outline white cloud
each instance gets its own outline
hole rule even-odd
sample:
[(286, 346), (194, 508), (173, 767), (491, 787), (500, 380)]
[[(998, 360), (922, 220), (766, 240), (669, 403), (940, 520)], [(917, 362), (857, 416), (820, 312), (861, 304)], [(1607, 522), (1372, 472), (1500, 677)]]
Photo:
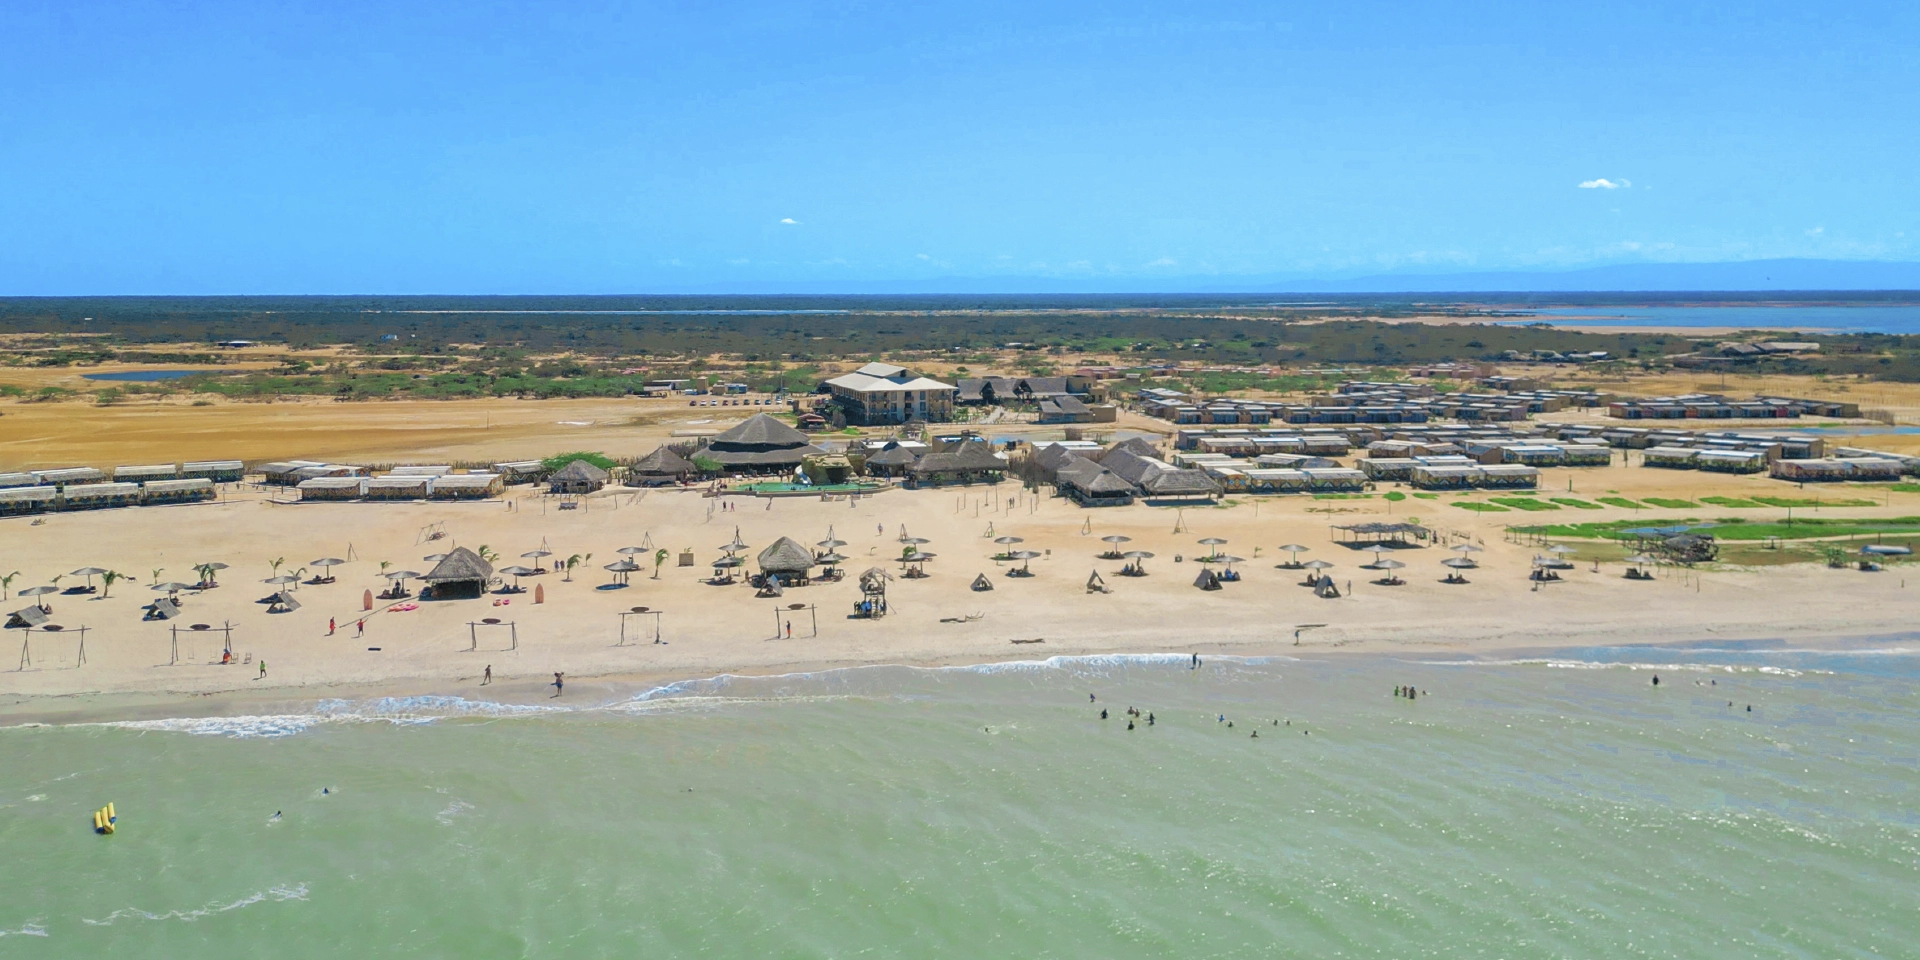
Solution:
[(1603, 189), (1610, 190), (1631, 187), (1631, 182), (1625, 178), (1616, 179), (1599, 178), (1591, 180), (1583, 181), (1577, 185), (1582, 189)]
[(791, 218), (783, 218), (778, 222), (785, 225), (799, 225), (801, 221)]
[(743, 265), (751, 262), (746, 258), (734, 258), (727, 261), (729, 264), (738, 265)]
[(1818, 226), (1805, 231), (1806, 236), (1811, 237), (1818, 237), (1824, 233), (1824, 226)]
[(928, 254), (920, 253), (915, 255), (917, 259), (924, 261), (929, 261), (932, 259)]
[(1177, 261), (1171, 258), (1165, 257), (1161, 257), (1145, 264), (1146, 267), (1160, 267), (1173, 266), (1177, 265)]

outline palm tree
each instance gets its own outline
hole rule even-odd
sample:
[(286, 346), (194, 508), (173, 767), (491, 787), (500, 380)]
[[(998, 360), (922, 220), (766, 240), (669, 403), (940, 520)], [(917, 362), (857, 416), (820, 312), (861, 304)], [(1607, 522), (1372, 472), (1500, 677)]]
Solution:
[(160, 575), (162, 574), (165, 568), (152, 568), (152, 584), (158, 584)]
[[(101, 574), (102, 584), (102, 588), (100, 596), (103, 599), (107, 598), (111, 585), (118, 580), (125, 579), (125, 575), (113, 570), (109, 570)], [(157, 577), (158, 571), (156, 571), (155, 583), (157, 583)]]
[(200, 578), (199, 585), (202, 589), (215, 585), (215, 575), (218, 569), (209, 561), (193, 567)]
[(654, 556), (655, 564), (654, 579), (658, 579), (661, 566), (665, 563), (669, 556), (669, 552), (663, 548), (658, 548)]
[(379, 562), (380, 571), (384, 575), (392, 565), (391, 561), (383, 560)]
[(565, 575), (562, 579), (567, 582), (571, 582), (571, 573), (574, 568), (584, 561), (581, 554), (573, 554), (566, 558), (563, 564)]
[(269, 561), (273, 576), (278, 576), (278, 571), (285, 562), (285, 557), (279, 557)]
[(13, 572), (0, 577), (0, 601), (4, 601), (7, 597), (7, 591), (10, 587), (11, 583), (22, 574), (17, 570)]
[(488, 545), (483, 544), (477, 549), (476, 554), (484, 561), (491, 563), (495, 560), (499, 559), (499, 554), (491, 550)]

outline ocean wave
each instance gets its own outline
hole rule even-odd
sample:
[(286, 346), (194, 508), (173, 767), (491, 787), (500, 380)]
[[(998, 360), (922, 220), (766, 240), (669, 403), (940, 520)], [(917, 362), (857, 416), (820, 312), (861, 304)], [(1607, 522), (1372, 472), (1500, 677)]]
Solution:
[(1554, 669), (1597, 670), (1617, 669), (1632, 670), (1742, 674), (1749, 673), (1790, 677), (1809, 675), (1832, 675), (1835, 671), (1819, 669), (1799, 669), (1772, 665), (1693, 663), (1672, 662), (1660, 663), (1629, 661), (1600, 661), (1539, 657), (1490, 660), (1427, 660), (1415, 662), (1428, 666), (1470, 667), (1536, 666)]
[(23, 924), (21, 928), (17, 930), (0, 929), (0, 937), (15, 936), (32, 936), (45, 938), (50, 935), (43, 924), (37, 921), (31, 921)]
[(308, 887), (304, 882), (292, 886), (278, 885), (229, 903), (210, 902), (206, 906), (191, 910), (175, 910), (164, 913), (155, 913), (131, 907), (118, 910), (101, 919), (82, 918), (84, 923), (96, 926), (110, 925), (122, 919), (165, 920), (180, 920), (190, 922), (264, 902), (305, 901), (308, 897)]

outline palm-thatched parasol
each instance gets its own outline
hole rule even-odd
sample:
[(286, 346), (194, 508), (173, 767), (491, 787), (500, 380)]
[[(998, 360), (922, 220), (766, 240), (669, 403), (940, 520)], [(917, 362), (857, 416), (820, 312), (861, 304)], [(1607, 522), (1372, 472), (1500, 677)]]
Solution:
[(1023, 565), (1018, 571), (1010, 571), (1010, 575), (1031, 576), (1030, 565), (1030, 560), (1041, 556), (1040, 552), (1029, 550), (1011, 551), (1007, 556), (1010, 559), (1022, 561)]

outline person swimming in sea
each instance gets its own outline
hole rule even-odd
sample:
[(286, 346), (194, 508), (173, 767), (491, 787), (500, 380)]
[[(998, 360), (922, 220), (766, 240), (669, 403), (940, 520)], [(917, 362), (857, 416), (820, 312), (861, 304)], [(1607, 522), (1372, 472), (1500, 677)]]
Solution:
[(1100, 719), (1104, 720), (1108, 719), (1108, 711), (1103, 708), (1100, 714)]
[(1152, 712), (1148, 711), (1146, 718), (1146, 722), (1149, 726), (1153, 726), (1155, 723), (1155, 718)]
[(1135, 726), (1134, 722), (1130, 719), (1127, 724), (1126, 730), (1130, 731), (1134, 730)]

